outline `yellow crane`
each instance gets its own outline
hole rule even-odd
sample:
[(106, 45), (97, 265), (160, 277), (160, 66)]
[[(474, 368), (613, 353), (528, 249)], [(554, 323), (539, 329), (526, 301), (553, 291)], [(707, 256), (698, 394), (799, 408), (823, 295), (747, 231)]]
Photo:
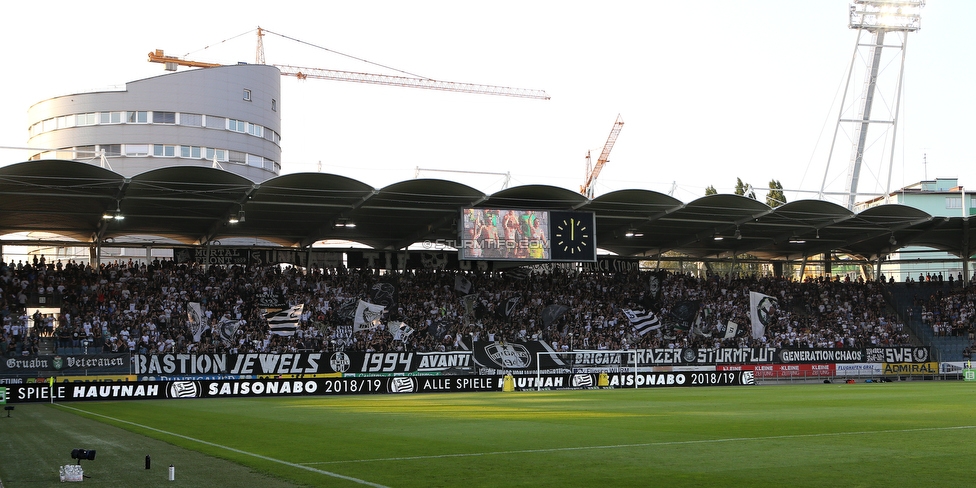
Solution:
[(603, 167), (608, 161), (609, 154), (621, 130), (624, 123), (620, 114), (618, 116), (614, 124), (609, 136), (595, 165), (592, 164), (590, 151), (587, 151), (586, 160), (586, 174), (584, 182), (579, 191), (588, 198), (592, 199), (594, 196), (594, 189), (596, 181)]
[[(443, 81), (420, 77), (386, 75), (284, 65), (272, 65), (280, 70), (282, 75), (295, 77), (301, 80), (309, 78), (415, 88), (429, 89), (456, 92), (548, 100), (550, 98), (544, 90), (527, 89), (480, 84), (464, 83)], [(149, 53), (149, 62), (164, 63), (166, 70), (174, 71), (180, 66), (204, 68), (222, 66), (222, 64), (193, 61), (171, 56), (166, 56), (163, 50), (157, 50)], [(292, 39), (258, 27), (257, 32), (258, 39), (256, 53), (256, 64), (264, 64), (263, 36), (266, 31), (288, 39)]]

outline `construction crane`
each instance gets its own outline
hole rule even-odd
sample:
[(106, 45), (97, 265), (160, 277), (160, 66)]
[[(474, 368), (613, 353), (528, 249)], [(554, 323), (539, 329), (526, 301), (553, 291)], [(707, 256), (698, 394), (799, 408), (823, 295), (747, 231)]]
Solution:
[[(310, 78), (416, 88), (468, 93), (548, 100), (550, 98), (544, 90), (526, 89), (480, 84), (441, 81), (422, 77), (395, 76), (283, 65), (273, 65), (285, 76), (292, 76), (302, 80)], [(193, 61), (165, 55), (163, 50), (157, 50), (149, 53), (149, 62), (164, 63), (166, 70), (175, 71), (178, 66), (205, 68), (223, 66), (222, 64)], [(265, 32), (274, 33), (258, 27), (257, 32), (258, 39), (255, 59), (257, 64), (264, 64), (263, 36)]]
[(596, 181), (603, 167), (608, 161), (609, 154), (621, 130), (624, 123), (619, 113), (617, 118), (601, 153), (595, 165), (592, 164), (590, 151), (587, 151), (586, 160), (586, 176), (583, 184), (580, 188), (580, 192), (585, 196), (591, 200), (594, 196), (594, 189)]

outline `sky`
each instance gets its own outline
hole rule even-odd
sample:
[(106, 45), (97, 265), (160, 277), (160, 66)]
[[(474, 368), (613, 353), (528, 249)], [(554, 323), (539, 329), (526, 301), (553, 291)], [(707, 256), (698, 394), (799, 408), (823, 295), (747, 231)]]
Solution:
[[(843, 191), (852, 143), (842, 135), (827, 165), (849, 66), (854, 58), (855, 82), (848, 103), (856, 97), (865, 64), (854, 57), (857, 33), (848, 28), (848, 1), (722, 0), (674, 1), (450, 1), (190, 2), (179, 0), (164, 3), (65, 1), (7, 7), (0, 32), (5, 74), (0, 81), (0, 166), (25, 161), (27, 138), (27, 110), (32, 104), (55, 96), (120, 86), (127, 82), (165, 74), (162, 65), (147, 62), (147, 53), (154, 49), (195, 60), (229, 64), (254, 61), (257, 26), (305, 43), (270, 34), (264, 37), (266, 63), (399, 75), (386, 66), (432, 79), (546, 90), (547, 101), (318, 80), (282, 79), (282, 174), (321, 171), (355, 178), (377, 188), (418, 176), (458, 181), (488, 193), (519, 185), (548, 184), (578, 191), (585, 177), (587, 150), (597, 159), (619, 113), (625, 123), (594, 189), (596, 196), (623, 189), (650, 189), (689, 202), (704, 195), (707, 185), (731, 194), (738, 178), (755, 187), (761, 200), (771, 178), (781, 182), (789, 201), (816, 197), (825, 180), (829, 191)], [(958, 178), (960, 184), (976, 189), (976, 147), (971, 143), (976, 109), (976, 40), (964, 22), (976, 18), (976, 3), (971, 0), (930, 0), (922, 11), (921, 30), (909, 35), (894, 156), (866, 157), (859, 190), (870, 194), (938, 177)], [(882, 74), (890, 79), (898, 61), (885, 60)], [(893, 107), (893, 96), (883, 95), (875, 105)], [(886, 181), (889, 159), (892, 167), (890, 186)], [(881, 136), (872, 147), (889, 145)]]

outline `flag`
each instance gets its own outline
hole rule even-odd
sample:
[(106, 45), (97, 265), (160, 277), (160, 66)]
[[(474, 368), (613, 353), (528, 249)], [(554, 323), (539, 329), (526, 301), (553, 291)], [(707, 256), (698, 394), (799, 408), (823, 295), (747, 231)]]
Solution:
[(342, 322), (353, 322), (355, 319), (357, 307), (357, 299), (350, 299), (339, 305), (336, 314), (337, 319)]
[(354, 336), (353, 326), (349, 325), (340, 325), (336, 327), (335, 332), (336, 342), (343, 346), (347, 346), (353, 343), (353, 334)]
[(360, 300), (355, 314), (353, 323), (355, 331), (370, 329), (380, 324), (379, 319), (385, 307), (381, 305), (375, 304)]
[(297, 330), (299, 320), (303, 312), (304, 305), (300, 304), (284, 310), (266, 315), (271, 334), (282, 336), (293, 336)]
[(193, 337), (194, 342), (200, 342), (203, 332), (207, 329), (209, 329), (209, 325), (206, 321), (205, 315), (203, 314), (200, 303), (196, 302), (189, 302), (187, 310), (187, 322)]
[(623, 309), (623, 312), (635, 329), (638, 334), (642, 336), (651, 331), (661, 328), (663, 325), (659, 317), (652, 312), (648, 311), (627, 309)]
[(466, 295), (470, 294), (472, 286), (472, 282), (465, 277), (460, 275), (455, 275), (455, 290), (460, 293)]
[(736, 338), (735, 337), (738, 331), (738, 326), (735, 322), (729, 321), (726, 327), (725, 334), (723, 338), (724, 339)]
[(681, 301), (671, 310), (671, 314), (677, 323), (674, 328), (684, 330), (689, 330), (696, 319), (701, 305), (700, 301)]
[(696, 317), (692, 328), (692, 332), (705, 337), (711, 337), (713, 334), (709, 331), (706, 335), (705, 330), (710, 328), (710, 318), (712, 313), (710, 307), (701, 307)]
[(461, 298), (462, 305), (464, 309), (464, 319), (466, 325), (470, 324), (471, 319), (477, 318), (476, 314), (477, 306), (478, 306), (476, 294), (468, 294)]
[(397, 283), (388, 281), (382, 281), (373, 284), (368, 295), (368, 302), (383, 306), (393, 311), (398, 299)]
[(518, 280), (523, 280), (528, 278), (531, 276), (531, 272), (528, 268), (524, 267), (517, 267), (506, 271), (505, 274), (506, 277), (511, 277)]
[(233, 338), (239, 327), (243, 321), (232, 319), (226, 315), (218, 322), (218, 328), (220, 337), (223, 342), (229, 345), (233, 344)]
[(765, 334), (765, 330), (771, 322), (770, 311), (776, 304), (775, 298), (770, 296), (755, 292), (750, 292), (750, 314), (753, 339), (761, 338)]
[(427, 328), (428, 335), (429, 335), (436, 340), (443, 340), (449, 330), (448, 325), (441, 320), (437, 319), (432, 322)]
[(518, 307), (519, 302), (523, 298), (515, 294), (515, 296), (506, 300), (502, 309), (502, 313), (504, 313), (506, 318), (511, 317), (515, 312)]
[(414, 332), (414, 329), (401, 321), (392, 321), (387, 324), (388, 331), (392, 334), (395, 341), (400, 341), (404, 340)]
[(659, 308), (665, 279), (668, 274), (664, 271), (657, 271), (649, 274), (646, 288), (646, 292), (643, 303), (649, 308)]
[(559, 319), (565, 312), (569, 310), (569, 306), (558, 304), (551, 304), (544, 308), (542, 312), (542, 320), (544, 327), (549, 327)]

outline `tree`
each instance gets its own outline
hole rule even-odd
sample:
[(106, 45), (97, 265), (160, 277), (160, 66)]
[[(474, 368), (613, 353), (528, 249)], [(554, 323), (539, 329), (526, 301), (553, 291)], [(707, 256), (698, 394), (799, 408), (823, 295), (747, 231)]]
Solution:
[(705, 196), (714, 195), (718, 193), (714, 186), (710, 185), (706, 187), (705, 192)]
[(734, 192), (736, 195), (745, 196), (752, 199), (756, 200), (757, 198), (755, 193), (751, 185), (744, 183), (741, 179), (737, 177), (737, 181)]
[(787, 203), (782, 184), (777, 180), (774, 179), (769, 181), (769, 191), (766, 197), (766, 204), (772, 208), (775, 208), (784, 204)]

